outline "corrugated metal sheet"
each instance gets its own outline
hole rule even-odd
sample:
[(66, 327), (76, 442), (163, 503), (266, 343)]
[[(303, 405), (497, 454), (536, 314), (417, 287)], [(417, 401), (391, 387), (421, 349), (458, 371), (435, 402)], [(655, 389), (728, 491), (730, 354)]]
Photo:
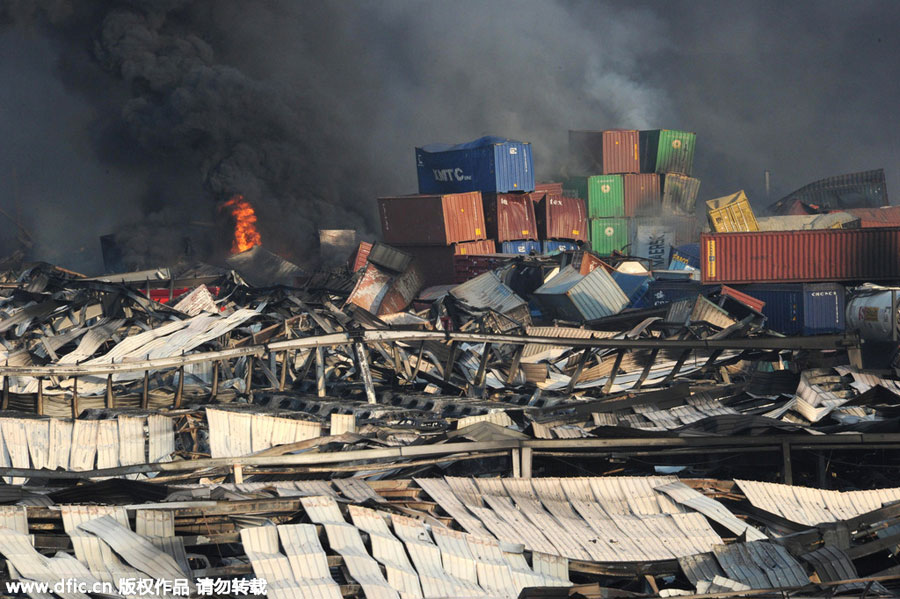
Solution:
[(439, 193), (457, 193), (477, 191), (505, 193), (519, 191), (529, 192), (534, 190), (534, 173), (531, 147), (529, 143), (488, 136), (469, 142), (457, 145), (435, 144), (415, 149), (419, 191), (424, 194)]
[(845, 290), (842, 285), (835, 283), (797, 283), (793, 284), (756, 284), (739, 287), (741, 291), (766, 302), (761, 312), (767, 317), (766, 326), (770, 329), (786, 335), (811, 335), (839, 333), (845, 331)]
[(542, 182), (540, 183), (536, 183), (534, 192), (529, 196), (535, 201), (540, 200), (540, 194), (546, 194), (563, 195), (563, 184), (559, 182)]
[(665, 211), (671, 213), (676, 211), (689, 215), (693, 215), (695, 211), (696, 201), (699, 195), (700, 180), (685, 175), (670, 173), (663, 176), (662, 206)]
[(701, 513), (725, 527), (739, 536), (745, 533), (747, 541), (764, 540), (768, 539), (766, 535), (735, 516), (723, 505), (716, 500), (702, 494), (681, 482), (674, 482), (656, 487), (656, 490), (667, 494), (675, 501)]
[(649, 173), (629, 174), (623, 176), (624, 194), (624, 216), (658, 215), (661, 211), (662, 201), (660, 178), (659, 174)]
[(398, 245), (447, 245), (458, 242), (481, 240), (486, 238), (485, 222), (481, 194), (477, 192), (440, 195), (419, 195), (379, 198), (378, 203), (383, 236), (386, 243)]
[(586, 175), (640, 172), (639, 136), (637, 130), (613, 130), (601, 131), (569, 130), (570, 167), (580, 174)]
[(685, 298), (672, 303), (666, 317), (667, 322), (680, 324), (686, 326), (691, 323), (704, 322), (715, 326), (724, 329), (736, 323), (735, 319), (725, 310), (714, 304), (705, 297), (701, 295), (694, 298)]
[(279, 445), (315, 438), (321, 435), (321, 424), (317, 422), (277, 417), (266, 414), (254, 414), (235, 411), (207, 408), (206, 413), (209, 430), (210, 449), (212, 457), (238, 457)]
[(245, 281), (251, 285), (263, 287), (280, 284), (294, 287), (306, 273), (298, 266), (258, 245), (248, 250), (228, 257), (225, 261), (228, 266), (238, 272)]
[[(472, 276), (466, 276), (461, 280), (457, 275), (454, 256), (495, 254), (496, 249), (494, 240), (482, 240), (482, 241), (459, 243), (448, 246), (418, 245), (405, 245), (400, 248), (414, 256), (414, 267), (421, 279), (423, 287), (451, 284), (468, 280)], [(509, 258), (503, 256), (503, 261)]]
[(351, 256), (348, 263), (351, 272), (355, 272), (364, 267), (367, 261), (368, 255), (374, 245), (367, 242), (360, 242), (360, 243), (355, 252)]
[(773, 216), (767, 217), (757, 217), (758, 231), (780, 231), (855, 228), (860, 228), (860, 219), (847, 212), (835, 212), (830, 214)]
[(403, 543), (392, 534), (388, 528), (382, 513), (369, 509), (351, 505), (349, 511), (354, 526), (368, 534), (373, 557), (385, 567), (388, 582), (392, 587), (400, 592), (402, 597), (423, 597), (418, 577), (406, 554)]
[(900, 228), (874, 228), (868, 229), (834, 230), (759, 233), (705, 234), (701, 237), (702, 279), (704, 283), (805, 282), (900, 279)]
[(576, 321), (591, 320), (618, 313), (628, 305), (628, 298), (605, 269), (596, 269), (587, 275), (581, 275), (579, 271), (571, 266), (567, 266), (558, 274), (534, 292), (535, 299), (546, 309), (563, 319)]
[(865, 491), (837, 491), (735, 479), (740, 489), (753, 506), (806, 526), (815, 526), (819, 524), (849, 519), (879, 508), (885, 503), (900, 500), (900, 488), (894, 488)]
[(372, 246), (367, 258), (368, 262), (396, 273), (403, 273), (410, 267), (413, 261), (413, 256), (410, 254), (401, 250), (385, 244), (377, 242)]
[(715, 547), (713, 552), (728, 577), (756, 589), (779, 588), (792, 588), (806, 586), (810, 581), (803, 567), (782, 546), (763, 541), (736, 544)]
[(456, 496), (445, 481), (438, 479), (415, 479), (416, 483), (429, 495), (468, 532), (481, 536), (490, 536), (490, 534), (481, 522), (469, 512), (463, 504)]
[(541, 243), (538, 241), (506, 241), (501, 243), (501, 253), (505, 254), (522, 255), (528, 255), (532, 253), (537, 254), (541, 254)]
[(316, 527), (310, 524), (278, 525), (278, 535), (288, 560), (294, 578), (302, 589), (302, 596), (309, 596), (318, 599), (338, 599), (342, 597), (339, 585), (334, 581), (330, 573), (326, 555), (319, 540)]
[(881, 227), (895, 227), (900, 226), (900, 206), (886, 206), (879, 208), (857, 208), (847, 209), (845, 212), (860, 220), (860, 227), (864, 228)]
[(153, 509), (138, 509), (135, 513), (135, 532), (139, 535), (147, 537), (172, 537), (175, 535), (174, 522), (174, 512), (171, 510)]
[(169, 461), (175, 450), (175, 446), (173, 422), (171, 418), (162, 415), (152, 414), (147, 417), (147, 421), (149, 433), (148, 450), (148, 461), (151, 463)]
[(789, 194), (769, 207), (770, 211), (777, 214), (790, 214), (796, 204), (812, 205), (817, 209), (875, 208), (889, 205), (883, 169), (873, 170), (829, 177), (811, 183)]
[(505, 285), (495, 272), (487, 272), (451, 289), (450, 294), (476, 308), (490, 308), (504, 314), (510, 312), (528, 303), (517, 295), (512, 289)]
[(691, 176), (695, 147), (696, 135), (688, 131), (665, 130), (649, 130), (640, 132), (641, 159), (641, 170), (645, 172), (668, 173), (678, 173)]
[(734, 232), (745, 232), (760, 231), (757, 221), (745, 192), (742, 190), (737, 193), (706, 201), (709, 224), (712, 230), (719, 233)]
[(586, 206), (582, 199), (548, 194), (541, 199), (535, 206), (539, 235), (541, 239), (556, 239), (582, 241), (588, 241)]
[(587, 178), (587, 188), (588, 214), (590, 218), (597, 218), (620, 217), (625, 216), (624, 191), (624, 183), (622, 175), (596, 175)]
[[(18, 575), (12, 577), (42, 582), (52, 586), (62, 580), (54, 571), (49, 568), (49, 560), (34, 549), (29, 536), (10, 529), (0, 529), (0, 542), (3, 548), (2, 553), (15, 569)], [(67, 593), (59, 595), (65, 599), (88, 599), (88, 595), (80, 593)], [(36, 594), (30, 595), (38, 599), (54, 596), (52, 594)]]
[(631, 223), (629, 219), (623, 218), (608, 218), (606, 219), (591, 219), (590, 224), (592, 250), (602, 255), (610, 255), (615, 251), (621, 251), (626, 252), (631, 243)]
[(485, 221), (487, 236), (500, 242), (533, 239), (537, 239), (537, 228), (533, 202), (528, 194), (514, 193), (497, 194), (493, 193), (483, 193)]

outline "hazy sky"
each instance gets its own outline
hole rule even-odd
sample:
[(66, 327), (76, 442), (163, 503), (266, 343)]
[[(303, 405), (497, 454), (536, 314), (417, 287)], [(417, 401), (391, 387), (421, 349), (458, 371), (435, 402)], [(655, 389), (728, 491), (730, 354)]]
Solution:
[[(568, 128), (682, 128), (698, 133), (695, 175), (701, 179), (701, 201), (744, 188), (758, 207), (765, 206), (763, 170), (772, 170), (773, 200), (819, 177), (881, 167), (886, 169), (889, 194), (900, 193), (898, 102), (900, 91), (900, 2), (685, 2), (419, 1), (325, 2), (282, 0), (137, 0), (114, 2), (0, 0), (0, 178), (0, 207), (15, 218), (17, 213), (36, 239), (33, 257), (92, 272), (101, 269), (98, 236), (116, 232), (136, 259), (161, 263), (181, 251), (183, 237), (193, 237), (198, 252), (213, 255), (223, 244), (214, 229), (188, 223), (217, 223), (217, 203), (232, 193), (243, 193), (257, 206), (265, 245), (301, 262), (316, 251), (316, 228), (354, 227), (377, 233), (374, 197), (415, 192), (414, 146), (437, 142), (457, 143), (490, 134), (533, 142), (538, 177), (552, 178), (564, 163)], [(13, 249), (15, 228), (0, 215), (0, 251)]]

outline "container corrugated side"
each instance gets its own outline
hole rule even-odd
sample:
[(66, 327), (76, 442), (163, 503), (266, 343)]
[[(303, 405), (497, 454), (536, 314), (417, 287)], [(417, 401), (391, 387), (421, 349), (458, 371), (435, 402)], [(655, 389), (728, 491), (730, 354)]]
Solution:
[(696, 138), (695, 134), (691, 132), (665, 129), (661, 130), (640, 131), (641, 159), (641, 170), (645, 172), (668, 173), (677, 173), (690, 176), (692, 172)]
[(661, 211), (662, 201), (659, 175), (654, 173), (643, 173), (641, 174), (627, 174), (623, 176), (624, 196), (624, 216), (658, 215)]
[(569, 130), (570, 167), (575, 173), (583, 175), (634, 173), (640, 172), (640, 154), (639, 135), (636, 130), (615, 130), (597, 131)]
[(484, 193), (483, 198), (485, 221), (487, 236), (500, 242), (537, 239), (537, 226), (534, 205), (528, 194), (506, 194)]
[(365, 266), (369, 254), (374, 244), (363, 241), (359, 243), (357, 250), (352, 254), (348, 262), (351, 272), (356, 272)]
[(639, 226), (663, 226), (671, 229), (675, 233), (673, 245), (682, 245), (692, 243), (698, 243), (700, 235), (700, 227), (699, 222), (696, 217), (692, 216), (674, 215), (668, 215), (660, 217), (636, 217), (632, 219), (632, 237)]
[(500, 244), (501, 253), (505, 254), (524, 255), (528, 255), (532, 253), (539, 254), (541, 253), (541, 242), (530, 240), (524, 240), (520, 241), (505, 241)]
[(810, 335), (842, 333), (845, 329), (845, 288), (837, 283), (793, 283), (791, 284), (754, 284), (739, 287), (741, 291), (766, 302), (761, 312), (766, 316), (766, 327), (774, 331), (787, 335)]
[(743, 190), (730, 195), (706, 201), (709, 224), (712, 230), (720, 233), (731, 232), (750, 232), (759, 230), (758, 223), (745, 192)]
[(672, 173), (664, 175), (663, 180), (662, 205), (664, 210), (668, 212), (679, 212), (684, 214), (693, 215), (696, 208), (696, 201), (699, 195), (700, 180), (684, 175)]
[(582, 275), (572, 266), (567, 266), (557, 275), (535, 291), (534, 295), (538, 302), (550, 309), (560, 318), (573, 321), (595, 320), (618, 313), (628, 305), (629, 300), (610, 274), (603, 269), (596, 269), (587, 275)]
[(531, 144), (492, 137), (486, 137), (468, 143), (451, 146), (440, 144), (415, 149), (419, 190), (421, 194), (442, 194), (481, 191), (501, 193), (520, 191), (529, 192), (534, 190), (534, 176)]
[(439, 195), (418, 195), (378, 198), (378, 204), (384, 242), (394, 245), (448, 245), (452, 243), (486, 239), (482, 200), (480, 192)]
[(839, 229), (801, 231), (712, 234), (702, 234), (701, 239), (701, 272), (704, 283), (806, 282), (845, 281), (872, 281), (900, 279), (900, 228)]
[(573, 242), (568, 241), (550, 240), (546, 240), (542, 242), (542, 254), (548, 254), (563, 251), (573, 251), (577, 249), (577, 245)]
[(879, 208), (859, 208), (847, 209), (844, 211), (860, 219), (860, 227), (866, 228), (879, 227), (895, 227), (900, 226), (900, 206), (890, 206)]
[(610, 218), (606, 219), (591, 219), (591, 247), (594, 252), (603, 255), (610, 255), (615, 251), (625, 251), (631, 244), (632, 236), (630, 219), (625, 218)]
[(512, 289), (503, 283), (499, 276), (493, 272), (486, 272), (471, 279), (451, 289), (450, 294), (476, 308), (490, 308), (503, 314), (510, 312), (527, 304), (527, 302), (514, 293)]
[(420, 275), (425, 287), (437, 285), (457, 283), (457, 278), (454, 266), (454, 255), (470, 255), (493, 254), (496, 250), (494, 240), (485, 240), (483, 241), (460, 243), (446, 246), (424, 245), (406, 245), (397, 247), (413, 256), (413, 264)]
[(555, 239), (581, 241), (588, 241), (586, 210), (584, 201), (578, 198), (552, 195), (547, 194), (535, 207), (540, 239)]
[(587, 178), (588, 218), (604, 218), (625, 216), (624, 193), (624, 183), (622, 175), (595, 175)]
[(406, 252), (383, 243), (376, 242), (369, 252), (368, 261), (376, 265), (398, 273), (404, 272), (409, 267), (413, 260), (413, 256)]

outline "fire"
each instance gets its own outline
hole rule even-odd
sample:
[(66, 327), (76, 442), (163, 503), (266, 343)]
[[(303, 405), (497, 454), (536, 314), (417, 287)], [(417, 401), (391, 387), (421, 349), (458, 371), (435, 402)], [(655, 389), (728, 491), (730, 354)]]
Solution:
[(234, 196), (223, 205), (230, 208), (235, 221), (234, 238), (232, 244), (231, 253), (235, 254), (246, 251), (257, 245), (261, 245), (261, 237), (255, 225), (257, 218), (254, 210), (251, 204), (245, 200), (243, 196), (238, 194)]

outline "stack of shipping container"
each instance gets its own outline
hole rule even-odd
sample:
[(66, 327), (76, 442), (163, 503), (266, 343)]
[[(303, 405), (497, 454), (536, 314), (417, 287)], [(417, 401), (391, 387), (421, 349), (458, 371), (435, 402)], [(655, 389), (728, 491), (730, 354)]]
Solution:
[(669, 247), (696, 241), (698, 230), (694, 209), (699, 189), (699, 180), (691, 177), (696, 134), (681, 131), (665, 130), (640, 131), (634, 130), (609, 130), (605, 131), (569, 131), (570, 171), (578, 175), (566, 180), (566, 193), (587, 200), (591, 248), (604, 256), (617, 251), (650, 259), (655, 269), (668, 267)]

